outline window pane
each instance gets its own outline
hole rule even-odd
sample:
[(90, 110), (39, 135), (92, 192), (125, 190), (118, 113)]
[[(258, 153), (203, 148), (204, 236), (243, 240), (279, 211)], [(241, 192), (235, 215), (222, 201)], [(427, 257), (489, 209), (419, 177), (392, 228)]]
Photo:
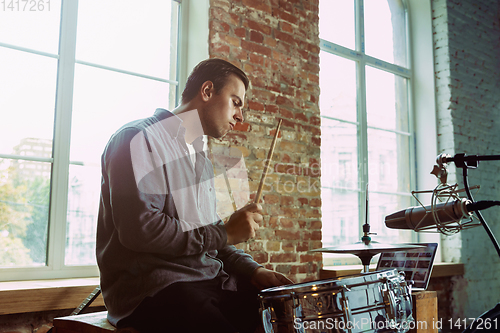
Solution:
[(72, 132), (70, 154), (70, 159), (84, 166), (70, 165), (68, 201), (67, 240), (65, 263), (69, 265), (88, 265), (95, 264), (95, 235), (100, 189), (100, 158), (105, 146), (112, 134), (127, 122), (151, 116), (157, 107), (168, 108), (170, 84), (82, 65), (76, 65), (75, 72), (75, 83), (73, 105)]
[(76, 59), (162, 78), (175, 80), (175, 66), (170, 61), (176, 57), (177, 17), (177, 2), (161, 0), (139, 2), (134, 0), (109, 0), (105, 1), (97, 0), (79, 1), (77, 48)]
[(76, 65), (75, 72), (71, 145), (71, 151), (70, 155), (71, 161), (99, 164), (101, 155), (106, 144), (112, 134), (118, 130), (121, 126), (130, 121), (151, 116), (158, 107), (168, 108), (171, 101), (169, 97), (170, 84), (82, 65)]
[(407, 67), (406, 54), (406, 33), (405, 10), (402, 0), (370, 0), (364, 2), (364, 13), (365, 19), (364, 23), (365, 31), (365, 40), (366, 54), (401, 66)]
[[(3, 1), (0, 4), (0, 42), (14, 45), (54, 54), (58, 55), (61, 5), (61, 0), (47, 0), (45, 1)], [(12, 5), (15, 7), (6, 7)], [(37, 6), (40, 2), (40, 7)]]
[(320, 105), (321, 115), (338, 119), (356, 122), (357, 116), (356, 107), (357, 103), (356, 96), (356, 71), (355, 62), (323, 51), (320, 51), (321, 64), (320, 77)]
[(320, 38), (328, 41), (355, 50), (355, 21), (354, 0), (328, 0), (326, 1), (320, 1), (319, 10), (319, 36)]
[(368, 126), (392, 130), (396, 130), (405, 132), (409, 132), (409, 124), (407, 94), (408, 92), (405, 78), (380, 70), (367, 66), (366, 69), (366, 95), (367, 117)]
[(393, 195), (387, 194), (373, 193), (370, 189), (369, 200), (369, 222), (371, 227), (370, 231), (377, 234), (376, 236), (372, 236), (372, 239), (382, 243), (394, 243), (411, 242), (411, 230), (404, 230), (390, 229), (385, 226), (385, 216), (401, 210), (401, 207), (411, 207), (411, 196)]
[(19, 146), (23, 139), (31, 138), (45, 142), (52, 140), (54, 116), (57, 63), (56, 59), (46, 57), (0, 47), (0, 97), (0, 153), (9, 154), (23, 154), (41, 157), (51, 157), (51, 145), (46, 146), (42, 149), (29, 149), (22, 152), (24, 148)]
[(329, 246), (358, 241), (359, 231), (358, 190), (358, 160), (357, 137), (357, 125), (346, 123), (340, 121), (322, 118), (322, 147), (321, 152), (322, 216), (323, 222), (322, 234), (323, 246)]
[(358, 191), (322, 188), (321, 199), (322, 197), (322, 218), (323, 222), (322, 233), (322, 237), (323, 247), (334, 246), (339, 244), (354, 243), (360, 241), (359, 234), (359, 218)]
[(46, 264), (49, 201), (50, 189), (50, 176), (51, 164), (38, 162), (19, 160), (0, 159), (0, 267), (13, 267), (41, 266)]
[(96, 265), (95, 250), (95, 243), (99, 200), (100, 196), (100, 164), (90, 166), (79, 166), (71, 165), (69, 172), (68, 204), (67, 219), (66, 248), (65, 265)]
[(409, 167), (410, 163), (409, 158), (410, 154), (409, 149), (409, 136), (379, 130), (368, 129), (368, 163), (370, 191), (377, 191), (410, 193), (410, 176)]
[[(358, 169), (357, 126), (352, 124), (345, 123), (338, 121), (323, 118), (321, 127), (322, 137), (321, 162), (321, 179), (322, 187), (349, 189), (357, 190), (359, 188), (358, 183)], [(330, 204), (324, 201), (325, 204)]]

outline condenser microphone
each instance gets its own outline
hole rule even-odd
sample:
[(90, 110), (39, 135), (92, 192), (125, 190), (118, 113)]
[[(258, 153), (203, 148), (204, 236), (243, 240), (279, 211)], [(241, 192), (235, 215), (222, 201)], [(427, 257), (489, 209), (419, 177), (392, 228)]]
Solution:
[[(419, 206), (407, 208), (392, 214), (385, 217), (385, 223), (388, 228), (395, 229), (409, 229), (417, 231), (421, 229), (436, 226), (438, 222), (444, 224), (449, 223), (456, 222), (464, 218), (470, 218), (474, 211), (485, 209), (495, 205), (499, 205), (500, 201), (484, 201), (472, 202), (466, 199), (460, 199), (437, 204), (434, 208), (430, 205), (426, 206)], [(433, 213), (432, 208), (436, 215), (436, 219)]]

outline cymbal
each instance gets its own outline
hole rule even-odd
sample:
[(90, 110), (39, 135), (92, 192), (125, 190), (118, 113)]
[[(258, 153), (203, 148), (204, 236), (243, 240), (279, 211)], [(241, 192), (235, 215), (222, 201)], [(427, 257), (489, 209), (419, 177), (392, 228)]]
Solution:
[(371, 241), (367, 246), (364, 242), (359, 242), (351, 244), (341, 245), (334, 247), (328, 247), (311, 250), (311, 252), (336, 253), (363, 254), (376, 254), (384, 252), (395, 252), (410, 249), (423, 247), (425, 246), (414, 244), (388, 244), (380, 243), (375, 241)]

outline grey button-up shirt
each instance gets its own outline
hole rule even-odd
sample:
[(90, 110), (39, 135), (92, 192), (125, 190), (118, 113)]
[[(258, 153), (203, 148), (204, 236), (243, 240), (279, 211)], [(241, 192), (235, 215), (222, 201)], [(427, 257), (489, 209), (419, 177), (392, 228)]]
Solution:
[(101, 276), (101, 286), (110, 322), (115, 325), (120, 320), (131, 314), (144, 298), (153, 295), (174, 282), (209, 280), (221, 275), (224, 280), (223, 289), (235, 290), (235, 281), (230, 274), (249, 276), (259, 265), (249, 255), (227, 244), (227, 236), (223, 223), (217, 215), (212, 163), (205, 156), (197, 155), (205, 160), (202, 172), (197, 179), (184, 138), (185, 130), (181, 125), (182, 120), (167, 110), (157, 109), (153, 117), (132, 122), (124, 126), (113, 135), (107, 145), (102, 156), (102, 180), (97, 232), (96, 254)]

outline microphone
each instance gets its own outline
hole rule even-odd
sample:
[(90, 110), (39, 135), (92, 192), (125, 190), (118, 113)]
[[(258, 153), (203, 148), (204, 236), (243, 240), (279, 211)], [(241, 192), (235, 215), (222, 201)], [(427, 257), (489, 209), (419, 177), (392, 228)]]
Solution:
[(417, 231), (427, 227), (439, 226), (441, 224), (451, 223), (456, 222), (464, 218), (471, 218), (472, 212), (488, 208), (500, 204), (500, 201), (484, 201), (472, 202), (466, 199), (459, 199), (457, 200), (440, 203), (432, 207), (432, 205), (411, 207), (389, 215), (385, 217), (385, 223), (388, 228), (395, 229), (409, 229)]

